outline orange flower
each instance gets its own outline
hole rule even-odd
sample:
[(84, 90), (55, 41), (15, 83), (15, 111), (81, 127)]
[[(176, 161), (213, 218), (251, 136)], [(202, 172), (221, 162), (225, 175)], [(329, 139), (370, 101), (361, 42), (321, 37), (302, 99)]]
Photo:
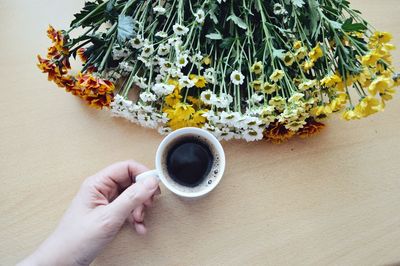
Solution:
[(318, 122), (313, 119), (307, 119), (307, 124), (297, 132), (297, 135), (301, 138), (305, 138), (310, 137), (316, 134), (320, 133), (325, 126), (323, 123)]
[(77, 86), (75, 78), (73, 76), (67, 75), (69, 76), (63, 76), (57, 80), (57, 85), (59, 85), (61, 87), (65, 88), (66, 91), (69, 92), (74, 95), (80, 97), (82, 97), (82, 91), (80, 87), (78, 86)]
[(88, 50), (87, 49), (82, 47), (77, 50), (77, 54), (82, 62), (85, 63), (87, 62), (88, 58), (86, 54), (84, 53)]
[(80, 89), (82, 94), (81, 96), (89, 105), (98, 109), (102, 109), (104, 107), (109, 107), (114, 95), (114, 91), (115, 87), (113, 83), (108, 80), (104, 80), (89, 73), (83, 74), (81, 73), (77, 78), (76, 86)]
[[(65, 47), (66, 38), (63, 33), (62, 31), (56, 31), (50, 24), (47, 31), (48, 38), (49, 37), (54, 45), (54, 47), (61, 55), (69, 55), (69, 51), (67, 47)], [(54, 48), (48, 48), (50, 49), (48, 50), (52, 49)]]
[(57, 81), (59, 78), (67, 73), (67, 69), (63, 67), (57, 66), (56, 63), (50, 60), (41, 58), (38, 54), (38, 59), (39, 63), (37, 65), (40, 70), (44, 73), (47, 73), (48, 75), (48, 80), (51, 81)]
[(269, 126), (264, 134), (265, 139), (275, 144), (280, 144), (288, 140), (294, 136), (295, 132), (292, 131), (287, 129), (286, 128), (283, 124), (276, 122), (274, 123), (273, 123)]

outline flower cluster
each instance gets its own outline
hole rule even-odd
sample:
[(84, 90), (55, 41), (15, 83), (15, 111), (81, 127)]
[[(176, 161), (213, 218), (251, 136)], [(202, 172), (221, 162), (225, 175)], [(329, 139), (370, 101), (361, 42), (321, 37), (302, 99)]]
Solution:
[[(239, 139), (254, 141), (265, 139), (274, 143), (281, 143), (295, 136), (308, 137), (320, 132), (324, 126), (322, 122), (334, 113), (340, 113), (344, 120), (360, 119), (383, 110), (387, 102), (393, 98), (396, 86), (400, 85), (400, 77), (394, 72), (391, 52), (394, 48), (391, 33), (371, 31), (372, 27), (346, 1), (298, 0), (277, 1), (247, 0), (238, 2), (234, 0), (169, 1), (96, 0), (85, 4), (84, 9), (76, 15), (68, 31), (56, 31), (50, 26), (48, 35), (53, 44), (46, 59), (39, 57), (39, 68), (48, 75), (48, 79), (83, 99), (90, 105), (98, 108), (109, 107), (114, 116), (123, 117), (144, 127), (157, 128), (162, 134), (184, 127), (198, 127), (207, 130), (222, 140)], [(77, 55), (82, 63), (82, 70), (76, 75), (70, 74), (69, 57)], [(72, 31), (82, 28), (78, 37), (72, 39)]]
[[(71, 68), (69, 60), (70, 52), (68, 44), (67, 46), (68, 36), (62, 31), (57, 31), (50, 25), (47, 31), (48, 36), (52, 42), (52, 46), (48, 49), (47, 58), (45, 59), (38, 55), (38, 66), (40, 70), (48, 75), (48, 80), (56, 83), (60, 87), (64, 88), (68, 92), (83, 99), (89, 105), (96, 108), (101, 109), (104, 107), (109, 107), (113, 99), (115, 86), (112, 82), (101, 78), (99, 73), (93, 73), (94, 68), (87, 69), (86, 73), (80, 73), (75, 76), (71, 75), (69, 71)], [(74, 51), (79, 55), (83, 62), (86, 60), (85, 49), (79, 48)]]

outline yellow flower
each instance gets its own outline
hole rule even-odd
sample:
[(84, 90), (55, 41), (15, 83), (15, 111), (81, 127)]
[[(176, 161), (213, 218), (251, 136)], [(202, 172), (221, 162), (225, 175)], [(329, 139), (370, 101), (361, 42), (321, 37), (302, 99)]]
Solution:
[(282, 97), (280, 96), (276, 96), (272, 98), (271, 98), (268, 103), (270, 105), (276, 108), (277, 110), (282, 111), (284, 108), (286, 104), (286, 100)]
[(207, 56), (203, 58), (202, 63), (205, 65), (210, 65), (212, 63), (212, 59), (208, 56)]
[(371, 73), (368, 68), (364, 68), (362, 72), (356, 77), (355, 76), (355, 80), (359, 82), (364, 88), (369, 86), (372, 78)]
[(204, 76), (198, 76), (194, 74), (190, 74), (189, 77), (195, 84), (196, 87), (199, 88), (204, 88), (207, 84), (207, 82)]
[(307, 72), (314, 67), (314, 62), (309, 60), (307, 60), (302, 64), (303, 70)]
[(319, 116), (324, 115), (328, 115), (332, 113), (333, 111), (330, 105), (320, 105), (311, 109), (311, 114), (318, 117)]
[(261, 88), (263, 84), (264, 83), (260, 80), (255, 80), (251, 83), (251, 87), (252, 86), (254, 90), (258, 91), (262, 89)]
[(287, 52), (284, 56), (283, 59), (284, 63), (286, 66), (290, 66), (294, 63), (295, 59), (292, 53), (291, 52)]
[(338, 83), (342, 82), (342, 81), (341, 77), (337, 74), (333, 74), (325, 77), (321, 80), (321, 84), (326, 87), (328, 88), (332, 88), (336, 86)]
[(175, 87), (176, 88), (180, 90), (181, 88), (179, 84), (179, 81), (177, 79), (173, 79), (171, 78), (167, 80), (167, 83), (170, 85), (174, 85)]
[(256, 62), (256, 64), (255, 62), (251, 68), (251, 72), (252, 72), (258, 75), (262, 73), (263, 71), (263, 67), (262, 62)]
[(396, 92), (394, 88), (391, 88), (387, 89), (384, 93), (380, 93), (380, 96), (384, 104), (385, 100), (386, 101), (392, 100), (394, 95)]
[(307, 80), (303, 82), (298, 85), (299, 90), (301, 91), (305, 91), (310, 89), (316, 86), (317, 85), (317, 81), (315, 80)]
[(207, 110), (198, 110), (193, 116), (192, 122), (192, 126), (199, 127), (200, 127), (205, 124), (206, 120), (207, 119), (203, 116), (204, 114)]
[(299, 48), (303, 47), (303, 45), (301, 41), (297, 41), (293, 44), (293, 48), (296, 50), (301, 49)]
[(378, 99), (371, 96), (366, 96), (368, 97), (363, 98), (360, 102), (355, 108), (354, 110), (358, 116), (362, 117), (366, 117), (373, 114), (383, 110), (383, 106), (381, 102)]
[(379, 93), (383, 93), (390, 88), (394, 86), (394, 82), (392, 78), (388, 78), (383, 76), (380, 76), (373, 81), (372, 82), (368, 88), (368, 90), (374, 97), (379, 91)]
[(348, 110), (344, 112), (343, 111), (342, 118), (348, 121), (353, 120), (354, 120), (362, 118), (353, 110)]
[(202, 127), (206, 121), (206, 118), (202, 116), (207, 110), (200, 110), (196, 112), (192, 105), (187, 104), (179, 102), (171, 108), (169, 108), (164, 111), (167, 115), (170, 120), (168, 122), (168, 126), (174, 130), (185, 127)]
[(267, 94), (271, 94), (277, 91), (278, 86), (276, 85), (278, 84), (271, 84), (267, 82), (265, 82), (262, 87), (262, 91)]
[(173, 92), (174, 93), (172, 93), (165, 97), (165, 102), (168, 106), (172, 107), (179, 103), (182, 98), (182, 96), (180, 94), (180, 90), (177, 88), (175, 88)]
[(306, 57), (307, 53), (307, 49), (304, 47), (300, 47), (297, 51), (296, 49), (295, 56), (298, 61), (304, 60), (303, 59)]
[(372, 52), (362, 57), (361, 62), (363, 66), (372, 66), (376, 65), (376, 64), (380, 58), (380, 57), (376, 52)]
[(369, 41), (370, 46), (375, 46), (380, 44), (384, 44), (390, 42), (392, 39), (392, 34), (391, 34), (388, 32), (382, 32), (376, 31), (370, 38), (370, 43)]
[(276, 82), (280, 81), (285, 75), (285, 72), (281, 70), (276, 70), (271, 74), (270, 79), (271, 81)]
[(351, 32), (350, 34), (351, 36), (359, 38), (359, 39), (363, 39), (364, 37), (364, 33), (362, 32)]
[(203, 101), (202, 103), (201, 99), (193, 97), (194, 96), (187, 96), (187, 100), (192, 104), (194, 108), (198, 109), (199, 108), (203, 105)]
[(319, 42), (312, 50), (309, 54), (309, 56), (311, 60), (311, 61), (315, 62), (320, 58), (323, 56), (323, 52), (321, 48)]
[(329, 105), (333, 112), (337, 112), (338, 111), (347, 103), (347, 98), (348, 100), (347, 94), (343, 93), (340, 93), (336, 98), (331, 101)]

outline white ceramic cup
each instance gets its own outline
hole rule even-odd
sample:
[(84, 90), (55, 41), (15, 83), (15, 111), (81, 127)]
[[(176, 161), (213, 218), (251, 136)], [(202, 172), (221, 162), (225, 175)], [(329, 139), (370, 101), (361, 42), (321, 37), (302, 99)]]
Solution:
[[(179, 129), (171, 133), (163, 140), (159, 146), (156, 154), (155, 163), (156, 169), (141, 174), (136, 177), (136, 182), (140, 182), (146, 178), (153, 176), (159, 178), (161, 182), (165, 185), (165, 187), (175, 194), (185, 198), (198, 198), (204, 196), (212, 191), (218, 184), (221, 180), (225, 169), (225, 153), (219, 141), (210, 133), (204, 130), (197, 128), (188, 127), (188, 128)], [(213, 164), (209, 175), (198, 186), (192, 187), (186, 187), (174, 181), (169, 175), (166, 166), (166, 162), (167, 154), (174, 144), (175, 143), (184, 138), (198, 138), (208, 145), (214, 157)]]

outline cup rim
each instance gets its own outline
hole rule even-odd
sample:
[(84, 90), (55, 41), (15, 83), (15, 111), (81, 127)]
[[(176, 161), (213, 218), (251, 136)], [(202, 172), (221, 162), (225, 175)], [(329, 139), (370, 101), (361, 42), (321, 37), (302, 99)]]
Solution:
[[(209, 193), (217, 187), (223, 176), (225, 169), (225, 154), (221, 143), (217, 140), (215, 136), (208, 132), (202, 129), (193, 127), (186, 127), (172, 132), (164, 138), (157, 149), (155, 165), (160, 179), (165, 186), (172, 192), (177, 195), (186, 198), (195, 198), (203, 196)], [(220, 170), (216, 179), (212, 184), (203, 190), (196, 192), (185, 192), (178, 189), (171, 185), (169, 181), (166, 179), (162, 170), (162, 164), (161, 160), (163, 151), (168, 144), (177, 137), (184, 135), (191, 135), (189, 134), (199, 135), (208, 139), (214, 147), (218, 153), (220, 158)]]

